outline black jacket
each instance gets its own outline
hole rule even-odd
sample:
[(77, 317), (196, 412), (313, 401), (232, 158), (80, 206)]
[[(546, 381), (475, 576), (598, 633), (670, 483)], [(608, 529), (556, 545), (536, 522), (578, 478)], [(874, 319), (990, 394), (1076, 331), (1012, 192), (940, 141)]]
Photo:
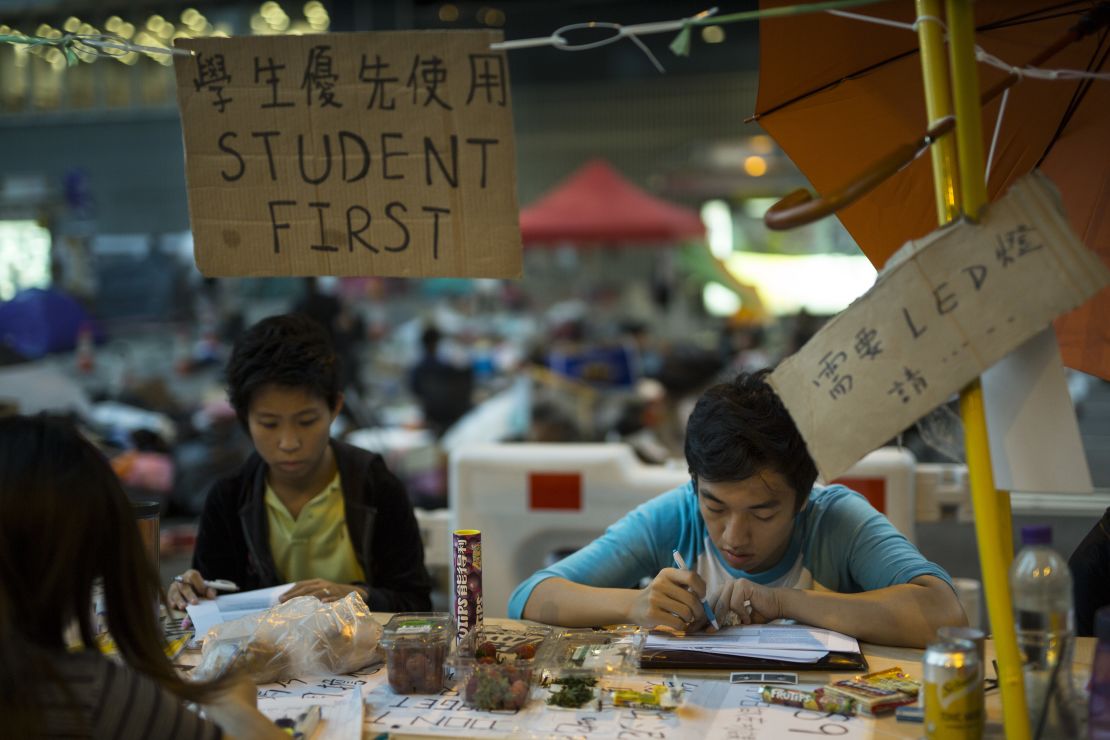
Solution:
[(1101, 607), (1110, 605), (1110, 507), (1069, 558), (1069, 566), (1073, 576), (1076, 631), (1078, 636), (1095, 636), (1095, 613)]
[[(369, 588), (369, 608), (378, 611), (429, 611), (431, 580), (424, 566), (423, 547), (412, 507), (402, 482), (388, 470), (381, 456), (335, 440), (331, 442), (341, 480), (349, 537), (368, 582), (356, 584)], [(245, 590), (274, 586), (286, 582), (276, 569), (269, 543), (268, 520), (264, 498), (267, 464), (254, 452), (235, 475), (219, 481), (208, 494), (199, 527), (192, 565), (207, 579), (229, 579)]]

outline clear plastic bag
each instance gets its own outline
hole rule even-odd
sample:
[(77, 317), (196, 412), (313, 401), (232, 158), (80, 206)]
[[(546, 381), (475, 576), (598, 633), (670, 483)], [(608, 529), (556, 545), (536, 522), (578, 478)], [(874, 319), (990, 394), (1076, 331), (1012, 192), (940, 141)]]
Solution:
[(382, 659), (378, 644), (383, 630), (359, 595), (352, 593), (340, 600), (324, 604), (314, 596), (297, 597), (261, 613), (218, 625), (208, 632), (203, 645), (201, 661), (192, 674), (203, 681), (217, 676), (230, 667), (246, 671), (257, 684), (302, 675), (347, 673)]
[(632, 674), (637, 672), (646, 635), (636, 627), (606, 630), (580, 629), (566, 630), (556, 635), (549, 653), (549, 663), (545, 672), (546, 677), (556, 679), (567, 677), (598, 677), (616, 674)]
[(546, 690), (545, 702), (550, 708), (577, 709), (596, 703), (599, 708), (602, 701), (602, 690), (598, 683), (600, 679), (637, 673), (646, 634), (633, 624), (600, 631), (591, 629), (572, 629), (563, 631), (549, 640), (548, 659), (539, 682)]

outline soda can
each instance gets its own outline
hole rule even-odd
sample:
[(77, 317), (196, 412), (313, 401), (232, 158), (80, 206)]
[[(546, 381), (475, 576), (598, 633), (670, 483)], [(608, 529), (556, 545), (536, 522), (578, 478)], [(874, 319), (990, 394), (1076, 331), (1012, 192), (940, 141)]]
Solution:
[(453, 549), (454, 597), (453, 614), (456, 626), (456, 643), (460, 642), (472, 631), (480, 628), (483, 622), (481, 532), (478, 530), (455, 530), (453, 534)]
[(942, 639), (929, 644), (923, 656), (925, 725), (926, 737), (930, 740), (979, 740), (983, 736), (984, 713), (983, 665), (972, 642), (965, 640), (947, 640)]
[(937, 630), (937, 639), (944, 641), (961, 640), (969, 641), (975, 645), (978, 658), (983, 667), (984, 679), (986, 675), (985, 652), (985, 633), (981, 630), (975, 628), (967, 627), (944, 626)]

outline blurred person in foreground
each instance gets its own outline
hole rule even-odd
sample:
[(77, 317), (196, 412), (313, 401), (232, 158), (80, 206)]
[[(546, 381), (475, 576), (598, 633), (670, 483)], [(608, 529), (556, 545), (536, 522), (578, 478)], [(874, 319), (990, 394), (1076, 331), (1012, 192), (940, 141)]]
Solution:
[(342, 408), (338, 361), (323, 327), (308, 317), (294, 314), (266, 318), (248, 329), (235, 344), (227, 369), (229, 400), (256, 450), (236, 474), (217, 483), (208, 494), (199, 526), (192, 567), (169, 590), (169, 603), (177, 609), (217, 594), (204, 586), (204, 579), (228, 579), (245, 591), (295, 582), (280, 600), (312, 595), (327, 603), (356, 591), (373, 611), (420, 611), (430, 609), (430, 578), (425, 568), (423, 547), (410, 500), (403, 484), (387, 467), (381, 456), (330, 438), (330, 426)]
[[(225, 676), (212, 682), (192, 682), (182, 678), (164, 652), (164, 636), (153, 606), (161, 596), (157, 574), (146, 553), (131, 506), (108, 462), (69, 422), (51, 417), (0, 417), (0, 709), (5, 737), (128, 738), (151, 737), (171, 739), (220, 738), (225, 733), (244, 738), (283, 738), (285, 734), (256, 709), (256, 688), (247, 677)], [(108, 629), (119, 651), (120, 662), (108, 660), (97, 647), (92, 609), (94, 580), (102, 583)], [(207, 720), (185, 705), (195, 701), (205, 709)]]
[[(782, 618), (834, 630), (874, 643), (923, 648), (943, 625), (966, 625), (966, 619), (947, 572), (929, 561), (859, 494), (842, 486), (815, 486), (817, 471), (795, 424), (761, 372), (710, 387), (700, 398), (688, 422), (685, 450), (691, 481), (638, 507), (612, 526), (593, 543), (527, 579), (511, 595), (508, 616), (567, 626), (591, 626), (630, 622), (653, 628), (695, 632), (708, 624), (700, 599), (707, 598), (721, 624), (763, 623)], [(679, 551), (690, 570), (675, 568), (673, 552)]]

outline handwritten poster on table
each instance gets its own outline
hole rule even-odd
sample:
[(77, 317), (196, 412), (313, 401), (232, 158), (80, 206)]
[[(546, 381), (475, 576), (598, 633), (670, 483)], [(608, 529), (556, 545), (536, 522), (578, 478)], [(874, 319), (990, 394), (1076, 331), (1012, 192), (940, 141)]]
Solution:
[(286, 718), (295, 721), (313, 706), (320, 706), (322, 723), (312, 735), (313, 740), (356, 740), (363, 736), (364, 714), (363, 692), (370, 687), (379, 685), (385, 678), (385, 668), (379, 664), (347, 674), (291, 677), (258, 687), (257, 706), (264, 715), (275, 720)]
[(198, 267), (206, 276), (343, 275), (421, 277), (520, 277), (522, 270), (508, 63), (504, 52), (491, 52), (489, 45), (502, 39), (500, 31), (404, 31), (322, 35), (184, 39), (176, 43), (193, 54), (175, 58), (178, 98), (183, 123), (190, 213)]
[(363, 736), (363, 705), (360, 694), (353, 692), (343, 699), (335, 699), (324, 702), (308, 699), (272, 699), (258, 702), (259, 710), (271, 720), (287, 720), (295, 723), (314, 706), (320, 706), (321, 716), (314, 732), (308, 736), (315, 740), (360, 740)]
[(769, 377), (798, 426), (823, 477), (834, 479), (867, 453), (894, 437), (1062, 314), (1078, 306), (1110, 282), (1110, 271), (1074, 235), (1067, 223), (1056, 193), (1048, 180), (1035, 172), (1018, 181), (1004, 197), (990, 206), (979, 224), (960, 223), (903, 246), (880, 275), (874, 287), (820, 330), (800, 351), (783, 362)]
[[(760, 685), (739, 684), (731, 686), (722, 699), (709, 731), (701, 736), (708, 740), (757, 740), (763, 738), (808, 737), (873, 738), (877, 735), (874, 720), (769, 704), (762, 699)], [(797, 688), (810, 692), (820, 686), (801, 684)]]
[[(526, 737), (553, 740), (640, 738), (677, 739), (701, 735), (715, 713), (693, 697), (700, 694), (704, 685), (717, 684), (720, 691), (708, 692), (715, 710), (718, 696), (728, 687), (724, 682), (696, 681), (683, 683), (688, 697), (686, 705), (677, 711), (614, 707), (608, 702), (600, 709), (591, 705), (578, 709), (549, 708), (544, 701), (544, 689), (534, 689), (531, 700), (521, 710), (488, 712), (467, 707), (454, 689), (449, 687), (435, 695), (395, 695), (385, 683), (365, 692), (365, 728), (372, 733), (388, 733), (392, 736), (417, 735), (488, 738), (511, 738)], [(663, 679), (640, 676), (623, 676), (605, 682), (645, 692)]]
[[(704, 679), (677, 678), (685, 694), (683, 705), (675, 711), (615, 707), (607, 702), (600, 708), (590, 705), (577, 709), (563, 709), (546, 706), (543, 689), (534, 689), (532, 698), (522, 710), (489, 712), (466, 707), (451, 683), (435, 695), (398, 695), (389, 688), (384, 667), (379, 665), (341, 676), (320, 676), (293, 678), (259, 687), (258, 707), (270, 717), (294, 717), (313, 705), (321, 706), (325, 723), (315, 737), (319, 740), (350, 738), (352, 723), (361, 711), (363, 737), (420, 735), (429, 736), (491, 738), (527, 737), (554, 740), (627, 740), (634, 738), (677, 740), (694, 737), (710, 740), (737, 740), (798, 735), (821, 735), (853, 738), (874, 736), (873, 720), (769, 705), (761, 699), (759, 685)], [(604, 678), (603, 686), (647, 691), (664, 681), (671, 683), (677, 679), (656, 674)], [(799, 688), (811, 690), (817, 686), (801, 684)]]

